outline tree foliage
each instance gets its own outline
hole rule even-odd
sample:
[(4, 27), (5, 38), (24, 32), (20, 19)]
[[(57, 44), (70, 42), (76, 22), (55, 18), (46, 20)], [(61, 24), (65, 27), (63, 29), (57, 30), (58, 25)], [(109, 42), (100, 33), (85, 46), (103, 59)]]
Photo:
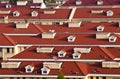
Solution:
[(63, 72), (59, 71), (57, 79), (66, 79), (62, 73)]

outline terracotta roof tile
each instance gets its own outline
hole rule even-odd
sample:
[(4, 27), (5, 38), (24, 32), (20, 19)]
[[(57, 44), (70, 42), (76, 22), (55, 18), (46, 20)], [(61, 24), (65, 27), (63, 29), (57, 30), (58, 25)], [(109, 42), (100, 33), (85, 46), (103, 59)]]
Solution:
[(3, 34), (0, 34), (0, 41), (1, 39), (0, 44), (2, 46), (8, 46), (11, 45), (9, 46), (16, 45), (16, 43), (12, 38), (7, 35)]

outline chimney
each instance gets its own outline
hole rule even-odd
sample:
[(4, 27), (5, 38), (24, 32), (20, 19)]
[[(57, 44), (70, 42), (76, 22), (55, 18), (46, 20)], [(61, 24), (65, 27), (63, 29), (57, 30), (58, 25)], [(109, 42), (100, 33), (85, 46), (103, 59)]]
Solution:
[(55, 38), (56, 33), (55, 30), (49, 30), (49, 32), (43, 32), (42, 34), (42, 38), (51, 39)]
[(29, 24), (30, 23), (16, 23), (16, 28), (28, 28)]
[(37, 53), (52, 53), (54, 49), (53, 47), (40, 47), (42, 48), (39, 47), (37, 48), (36, 49)]
[(82, 22), (82, 21), (78, 22), (70, 22), (68, 23), (68, 27), (80, 27)]
[(96, 39), (108, 39), (110, 35), (110, 33), (106, 33), (102, 32), (103, 33), (96, 33)]

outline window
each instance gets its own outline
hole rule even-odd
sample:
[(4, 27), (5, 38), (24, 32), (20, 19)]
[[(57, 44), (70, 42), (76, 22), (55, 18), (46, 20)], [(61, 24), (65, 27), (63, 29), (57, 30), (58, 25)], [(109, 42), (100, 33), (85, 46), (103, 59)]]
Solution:
[(43, 73), (47, 73), (46, 69), (45, 71), (44, 69)]
[(52, 22), (52, 25), (59, 25), (59, 22)]
[(93, 77), (90, 77), (90, 79), (93, 79)]
[(7, 48), (7, 53), (11, 52), (10, 51), (10, 48)]
[(75, 58), (78, 58), (78, 55), (75, 55)]
[(32, 72), (34, 69), (34, 67), (30, 65), (28, 65), (24, 68), (27, 70), (25, 71), (29, 73)]
[(102, 77), (102, 79), (106, 79), (106, 77)]
[(99, 77), (96, 77), (96, 79), (99, 79)]
[(12, 53), (14, 53), (14, 48), (12, 48)]
[(26, 70), (29, 72), (32, 70), (29, 68)]
[(63, 53), (61, 53), (60, 56), (63, 57)]
[(2, 52), (2, 48), (0, 48), (0, 52)]

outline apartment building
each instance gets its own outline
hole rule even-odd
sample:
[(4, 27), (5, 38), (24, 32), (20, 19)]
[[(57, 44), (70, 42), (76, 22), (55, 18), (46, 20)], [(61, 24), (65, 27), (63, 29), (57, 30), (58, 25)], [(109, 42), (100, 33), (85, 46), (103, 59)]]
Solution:
[(56, 79), (59, 71), (63, 73), (66, 79), (120, 79), (120, 57), (119, 53), (120, 49), (120, 37), (119, 6), (119, 0), (89, 0), (90, 1), (84, 0), (69, 0), (65, 1), (57, 0), (57, 2), (61, 4), (57, 7), (47, 8), (43, 0), (32, 0), (32, 2), (26, 0), (22, 1), (13, 2), (9, 2), (9, 0), (2, 0), (0, 4), (0, 62), (0, 79)]

